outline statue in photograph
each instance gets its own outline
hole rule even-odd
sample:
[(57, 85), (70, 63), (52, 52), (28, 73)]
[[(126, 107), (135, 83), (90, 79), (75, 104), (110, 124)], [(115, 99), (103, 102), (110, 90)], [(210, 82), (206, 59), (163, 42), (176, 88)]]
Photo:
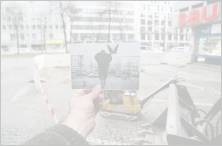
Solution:
[(109, 65), (112, 60), (112, 58), (111, 54), (106, 53), (105, 50), (101, 50), (100, 52), (95, 55), (95, 59), (97, 62), (98, 66), (99, 76), (101, 83), (102, 87), (104, 87), (106, 82), (107, 77), (109, 68)]

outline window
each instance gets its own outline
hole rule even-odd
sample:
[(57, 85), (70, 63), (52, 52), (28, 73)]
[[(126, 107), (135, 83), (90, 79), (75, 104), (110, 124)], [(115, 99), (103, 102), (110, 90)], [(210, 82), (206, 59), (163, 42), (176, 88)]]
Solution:
[(35, 30), (35, 25), (32, 25), (32, 29)]
[(182, 35), (183, 32), (183, 28), (180, 28), (180, 32)]
[(161, 25), (164, 26), (165, 21), (163, 21), (165, 20), (161, 21)]
[(128, 40), (134, 40), (134, 34), (129, 34), (128, 36)]
[(159, 34), (155, 34), (155, 40), (159, 40)]
[(168, 40), (171, 40), (172, 39), (172, 35), (170, 33), (168, 36)]
[(148, 31), (152, 32), (150, 31), (152, 31), (152, 27), (148, 27)]
[(23, 25), (20, 25), (20, 29), (23, 29), (24, 28)]
[(144, 4), (142, 4), (142, 10), (146, 10), (146, 5)]
[(49, 25), (49, 28), (52, 29), (52, 25)]
[(141, 27), (140, 30), (140, 32), (145, 32), (145, 27)]
[(182, 9), (181, 8), (180, 12), (188, 11), (189, 8), (187, 7)]
[(11, 41), (15, 40), (16, 39), (16, 35), (14, 34), (10, 34), (10, 37)]
[(150, 5), (147, 5), (147, 10), (150, 10)]
[(157, 20), (155, 20), (155, 25), (158, 26), (159, 25), (159, 21)]
[(30, 26), (26, 25), (26, 29), (29, 29), (29, 27)]
[(203, 3), (199, 3), (199, 4), (194, 5), (193, 4), (192, 9), (200, 7), (204, 6), (203, 5)]
[(26, 38), (29, 38), (29, 34), (26, 34)]
[(170, 21), (168, 21), (168, 26), (172, 26), (172, 22)]
[(78, 41), (78, 34), (76, 33), (75, 32), (72, 36), (72, 40), (74, 41)]
[(51, 32), (49, 35), (50, 40), (51, 39), (53, 39), (53, 34)]
[(5, 25), (2, 25), (2, 29), (5, 30), (6, 29)]
[(32, 39), (36, 39), (36, 34), (32, 34)]
[(145, 24), (145, 19), (141, 19), (141, 24), (145, 25), (143, 24)]
[(201, 54), (212, 55), (221, 56), (221, 37), (210, 37), (208, 38), (201, 38), (199, 39), (198, 48), (198, 53)]
[(141, 13), (141, 17), (145, 17), (145, 14), (143, 13)]
[(20, 34), (20, 39), (23, 40), (25, 39), (24, 34)]
[(141, 34), (141, 40), (145, 40), (145, 34)]
[(12, 30), (10, 29), (12, 29), (12, 25), (8, 25), (8, 29)]
[(55, 28), (58, 29), (58, 25), (55, 25)]
[(184, 39), (184, 35), (180, 35), (180, 40), (183, 41)]
[(133, 23), (135, 21), (132, 19), (126, 19), (126, 21), (124, 22), (129, 23)]
[(152, 21), (148, 21), (148, 25), (152, 25)]
[(37, 25), (37, 28), (40, 29), (41, 29), (41, 25)]
[(146, 47), (141, 47), (141, 50), (146, 50)]

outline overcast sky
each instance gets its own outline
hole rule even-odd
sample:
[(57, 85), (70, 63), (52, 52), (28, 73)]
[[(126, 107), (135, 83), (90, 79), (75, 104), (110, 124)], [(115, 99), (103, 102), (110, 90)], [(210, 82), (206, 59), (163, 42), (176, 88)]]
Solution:
[[(73, 55), (78, 55), (80, 54), (90, 56), (94, 56), (94, 55), (102, 50), (105, 50), (107, 54), (108, 53), (109, 53), (107, 46), (107, 43), (101, 43), (93, 44), (88, 43), (84, 44), (72, 44), (68, 47), (70, 47), (70, 53)], [(138, 43), (119, 43), (117, 54), (114, 55), (116, 56), (140, 56), (140, 44)], [(109, 44), (110, 47), (114, 49), (117, 44), (115, 43), (113, 44)]]

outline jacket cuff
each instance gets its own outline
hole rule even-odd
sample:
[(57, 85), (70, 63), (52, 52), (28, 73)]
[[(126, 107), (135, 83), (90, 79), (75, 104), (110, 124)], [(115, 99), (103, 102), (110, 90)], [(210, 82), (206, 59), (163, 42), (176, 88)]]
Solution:
[(63, 124), (58, 124), (46, 130), (49, 131), (54, 132), (60, 135), (67, 140), (70, 144), (75, 145), (88, 145), (88, 142), (77, 132), (71, 128)]

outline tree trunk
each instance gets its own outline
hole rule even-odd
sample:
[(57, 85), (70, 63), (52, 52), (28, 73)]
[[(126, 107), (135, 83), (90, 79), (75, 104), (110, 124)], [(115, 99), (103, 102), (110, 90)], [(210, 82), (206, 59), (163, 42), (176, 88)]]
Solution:
[[(110, 29), (111, 17), (111, 10), (109, 8), (109, 19), (108, 32), (108, 40), (106, 41), (110, 42)], [(108, 6), (111, 7), (111, 6), (112, 5)]]
[(17, 54), (19, 54), (19, 35), (18, 26), (16, 26), (16, 30), (17, 42)]
[(66, 26), (65, 21), (63, 15), (64, 14), (61, 14), (62, 20), (63, 32), (65, 40), (65, 45), (66, 53), (68, 53), (67, 43), (66, 36)]
[(72, 42), (72, 29), (71, 27), (70, 34), (70, 45)]
[(121, 39), (123, 43), (123, 29), (121, 29)]
[[(45, 35), (46, 35), (46, 30), (44, 30), (44, 33), (43, 33), (43, 40), (44, 42), (43, 42), (44, 43), (44, 49), (46, 54), (47, 54), (47, 51), (46, 52)], [(45, 28), (44, 28), (45, 29)]]

